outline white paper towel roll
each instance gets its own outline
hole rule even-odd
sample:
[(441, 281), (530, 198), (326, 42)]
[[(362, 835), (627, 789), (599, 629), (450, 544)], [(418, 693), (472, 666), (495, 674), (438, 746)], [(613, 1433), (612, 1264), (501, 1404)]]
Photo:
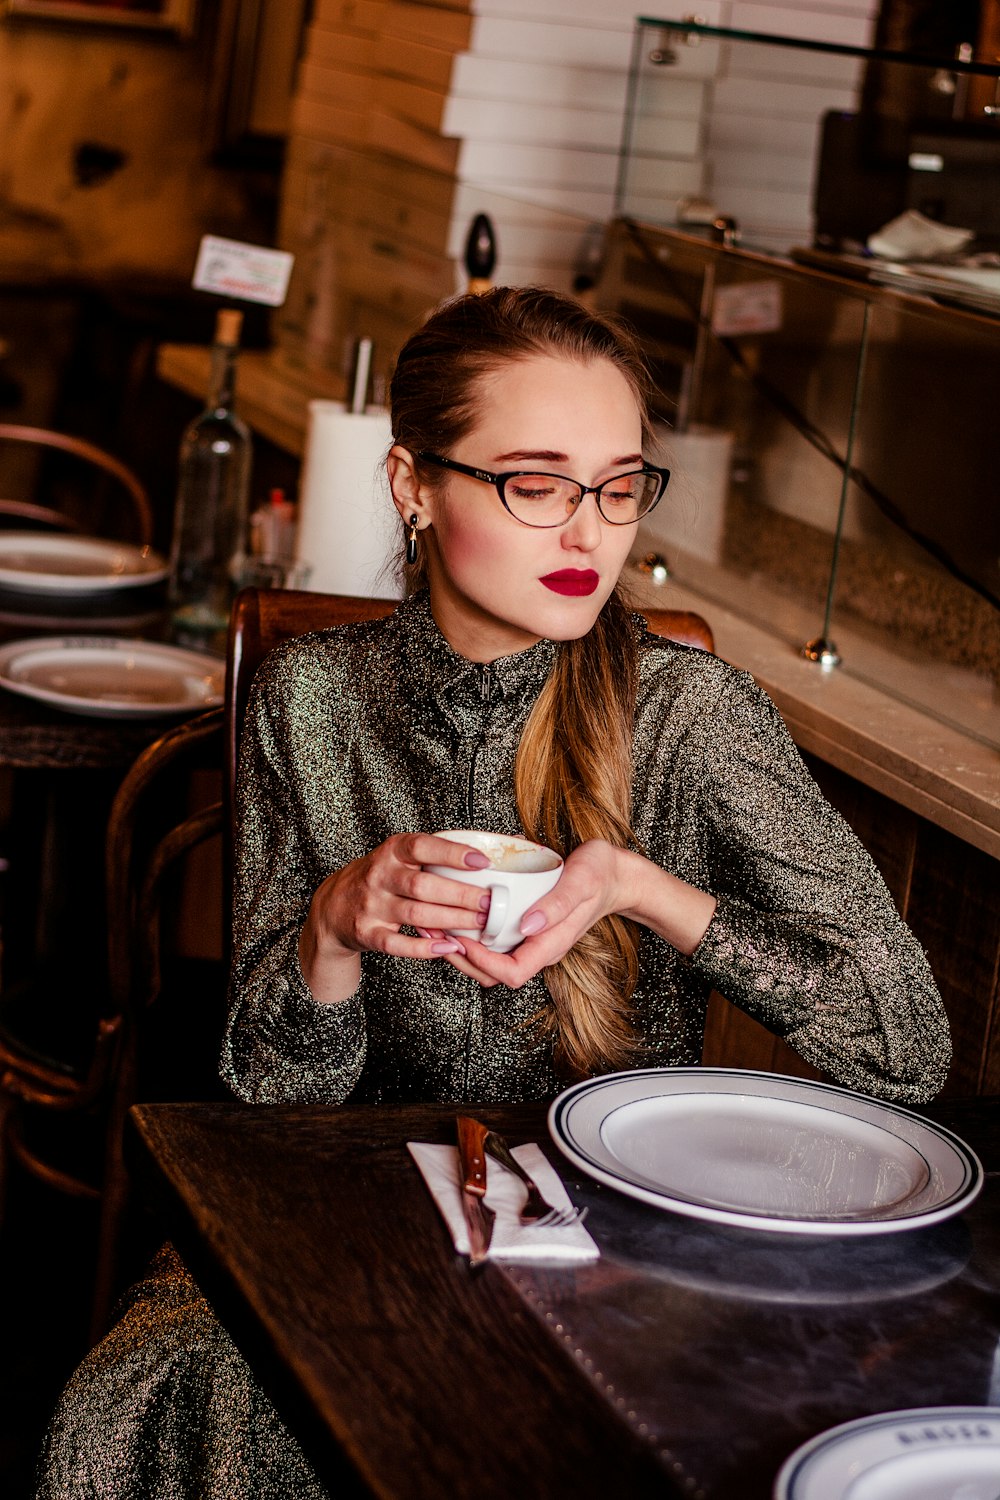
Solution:
[(671, 469), (671, 479), (666, 493), (646, 520), (640, 523), (639, 535), (645, 551), (672, 545), (704, 560), (717, 563), (721, 552), (733, 446), (733, 432), (693, 425), (687, 431), (680, 433), (657, 427), (658, 462)]
[(311, 400), (300, 499), (296, 560), (311, 569), (305, 586), (314, 591), (380, 598), (399, 598), (402, 590), (393, 570), (400, 551), (400, 521), (392, 503), (383, 462), (391, 442), (390, 414), (383, 408), (370, 408), (364, 413), (350, 413), (342, 402)]

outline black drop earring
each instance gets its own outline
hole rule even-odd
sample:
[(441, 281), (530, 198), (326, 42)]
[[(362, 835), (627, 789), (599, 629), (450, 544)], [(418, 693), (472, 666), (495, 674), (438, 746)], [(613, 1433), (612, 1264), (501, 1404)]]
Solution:
[(409, 525), (409, 530), (406, 543), (406, 561), (409, 566), (415, 565), (417, 558), (417, 542), (418, 528), (417, 524), (418, 518), (414, 513), (410, 518)]

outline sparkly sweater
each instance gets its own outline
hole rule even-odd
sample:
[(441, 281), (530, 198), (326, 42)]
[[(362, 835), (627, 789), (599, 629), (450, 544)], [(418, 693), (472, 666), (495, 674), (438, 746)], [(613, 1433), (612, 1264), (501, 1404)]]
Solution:
[[(550, 640), (483, 666), (454, 653), (435, 625), (426, 595), (417, 595), (385, 620), (344, 626), (295, 640), (272, 652), (257, 678), (245, 729), (239, 783), (233, 979), (222, 1076), (246, 1100), (296, 1102), (541, 1099), (559, 1089), (550, 1050), (526, 1024), (548, 999), (541, 976), (519, 989), (483, 988), (447, 963), (364, 953), (358, 990), (341, 1004), (316, 1003), (300, 975), (296, 944), (313, 893), (325, 876), (398, 832), (464, 827), (521, 833), (514, 796), (514, 761), (522, 730), (559, 649)], [(634, 740), (633, 826), (643, 852), (657, 865), (719, 898), (715, 916), (690, 959), (644, 927), (640, 947), (641, 978), (633, 999), (642, 1065), (692, 1064), (700, 1058), (706, 1001), (712, 987), (789, 1042), (801, 1055), (845, 1085), (886, 1099), (920, 1102), (940, 1090), (951, 1058), (947, 1019), (923, 953), (898, 914), (868, 854), (811, 780), (774, 706), (748, 676), (710, 655), (642, 632)]]

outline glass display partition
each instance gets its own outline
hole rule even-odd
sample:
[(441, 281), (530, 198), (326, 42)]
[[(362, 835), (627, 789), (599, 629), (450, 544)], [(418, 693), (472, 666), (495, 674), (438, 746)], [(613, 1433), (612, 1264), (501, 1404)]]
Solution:
[(1000, 164), (1000, 68), (969, 58), (940, 59), (644, 17), (636, 24), (617, 191), (617, 211), (650, 222), (683, 227), (732, 219), (744, 245), (786, 254), (793, 246), (826, 245), (841, 251), (863, 248), (869, 236), (905, 210), (914, 210), (941, 224), (975, 228), (981, 245), (1000, 250), (1000, 195), (995, 191)]
[[(1000, 160), (985, 150), (1000, 142), (1000, 116), (969, 126), (969, 111), (990, 106), (1000, 84), (1000, 68), (951, 63), (951, 109), (965, 111), (940, 138), (979, 146), (980, 196), (989, 201), (968, 237), (965, 263), (878, 258), (854, 235), (823, 239), (810, 215), (819, 189), (803, 170), (831, 103), (815, 112), (800, 174), (786, 178), (748, 127), (743, 158), (758, 185), (772, 174), (785, 207), (792, 183), (800, 184), (805, 218), (764, 219), (777, 200), (761, 187), (758, 243), (748, 244), (748, 215), (726, 190), (718, 152), (736, 128), (719, 115), (720, 102), (749, 97), (722, 90), (734, 76), (768, 81), (766, 109), (784, 86), (801, 103), (818, 88), (810, 70), (835, 62), (853, 101), (913, 99), (937, 65), (846, 48), (814, 47), (677, 23), (641, 21), (621, 179), (622, 216), (609, 227), (596, 301), (628, 318), (644, 341), (656, 382), (658, 441), (675, 475), (665, 499), (641, 529), (636, 551), (663, 557), (671, 576), (799, 649), (826, 642), (848, 673), (993, 747), (1000, 748), (1000, 488), (996, 474), (997, 401), (1000, 383), (1000, 221), (993, 244), (989, 214), (1000, 211)], [(697, 193), (720, 224), (677, 223), (678, 200), (659, 219), (641, 213), (670, 148), (697, 140), (710, 144)], [(649, 60), (664, 48), (680, 56), (681, 79), (711, 78), (696, 132), (671, 126), (662, 91), (650, 112), (647, 85), (650, 70), (676, 66)], [(845, 184), (824, 182), (835, 203), (848, 201)], [(697, 197), (678, 211), (698, 214)], [(865, 210), (886, 209), (885, 195)], [(745, 231), (735, 244), (732, 219)]]

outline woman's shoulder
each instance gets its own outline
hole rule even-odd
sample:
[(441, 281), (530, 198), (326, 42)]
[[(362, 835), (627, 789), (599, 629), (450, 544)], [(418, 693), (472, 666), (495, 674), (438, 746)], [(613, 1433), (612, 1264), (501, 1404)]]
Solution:
[(643, 689), (668, 691), (686, 687), (696, 687), (717, 693), (747, 677), (746, 673), (730, 665), (712, 652), (701, 647), (690, 645), (650, 631), (644, 619), (637, 616), (640, 683)]
[(266, 655), (256, 675), (255, 684), (257, 691), (282, 697), (309, 691), (318, 686), (324, 689), (358, 686), (371, 681), (371, 673), (378, 660), (392, 652), (389, 643), (393, 627), (393, 615), (379, 619), (349, 622), (289, 638), (276, 646)]
[(712, 652), (643, 630), (639, 642), (639, 679), (637, 707), (640, 717), (651, 713), (663, 719), (679, 717), (717, 725), (724, 720), (734, 724), (771, 724), (780, 717), (773, 702), (748, 671), (730, 664)]

